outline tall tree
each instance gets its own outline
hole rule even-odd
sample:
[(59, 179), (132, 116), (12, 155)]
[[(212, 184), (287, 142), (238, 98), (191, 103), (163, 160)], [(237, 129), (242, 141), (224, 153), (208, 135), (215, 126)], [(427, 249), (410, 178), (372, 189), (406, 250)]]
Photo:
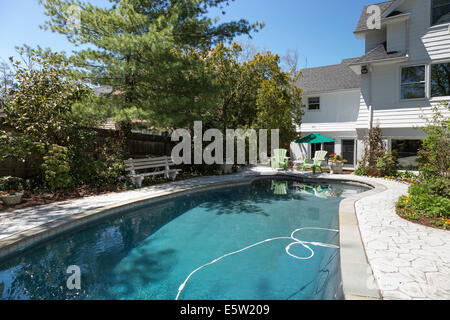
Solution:
[(36, 69), (25, 68), (20, 61), (12, 61), (15, 71), (15, 78), (17, 86), (11, 93), (10, 101), (5, 105), (4, 114), (0, 116), (0, 158), (13, 157), (23, 160), (32, 154), (41, 156), (47, 152), (51, 145), (67, 146), (79, 143), (83, 138), (83, 126), (88, 127), (95, 123), (93, 119), (79, 117), (72, 112), (72, 107), (90, 97), (90, 89), (77, 81), (70, 80), (64, 77), (67, 66), (63, 57), (57, 54), (53, 54), (46, 60), (41, 60), (38, 56), (31, 57), (36, 64)]
[[(101, 7), (77, 0), (40, 0), (49, 19), (43, 27), (59, 33), (65, 34), (70, 42), (83, 48), (72, 56), (70, 60), (77, 68), (78, 75), (94, 84), (114, 86), (115, 104), (118, 108), (122, 117), (138, 117), (147, 119), (155, 125), (167, 127), (179, 127), (199, 118), (205, 109), (213, 108), (209, 98), (216, 88), (211, 85), (211, 75), (205, 67), (204, 55), (199, 52), (206, 52), (220, 41), (228, 41), (239, 35), (248, 34), (261, 28), (261, 23), (251, 24), (245, 20), (217, 24), (207, 16), (208, 10), (217, 7), (222, 8), (234, 0), (109, 0), (111, 6)], [(73, 18), (78, 21), (71, 22)]]
[(297, 133), (296, 126), (300, 126), (303, 113), (301, 105), (302, 90), (295, 85), (301, 74), (294, 70), (287, 72), (282, 70), (280, 64), (280, 57), (270, 52), (256, 53), (250, 60), (241, 62), (240, 56), (243, 51), (241, 45), (234, 43), (230, 48), (221, 43), (212, 51), (208, 59), (209, 64), (214, 68), (217, 75), (216, 80), (223, 89), (217, 100), (217, 107), (213, 109), (210, 115), (210, 122), (212, 127), (224, 129), (229, 128), (280, 129), (280, 141), (282, 145), (286, 145), (296, 138)]
[(9, 64), (1, 60), (0, 65), (0, 99), (6, 99), (8, 95), (8, 91), (14, 86), (14, 74)]

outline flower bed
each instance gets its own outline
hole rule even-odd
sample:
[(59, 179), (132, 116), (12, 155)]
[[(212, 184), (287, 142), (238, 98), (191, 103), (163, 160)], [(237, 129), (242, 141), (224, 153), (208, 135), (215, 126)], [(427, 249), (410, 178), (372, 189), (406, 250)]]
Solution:
[(416, 221), (429, 226), (437, 227), (448, 230), (450, 229), (450, 188), (448, 179), (442, 178), (426, 181), (412, 180), (410, 177), (409, 180), (403, 180), (410, 183), (409, 191), (409, 195), (400, 197), (396, 205), (397, 213), (402, 217), (409, 220)]

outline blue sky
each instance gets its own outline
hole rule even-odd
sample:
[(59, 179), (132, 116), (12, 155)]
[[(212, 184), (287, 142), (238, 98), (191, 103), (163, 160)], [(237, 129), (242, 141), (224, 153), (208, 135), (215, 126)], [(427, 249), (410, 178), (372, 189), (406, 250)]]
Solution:
[[(364, 42), (356, 39), (353, 33), (364, 5), (376, 2), (372, 0), (347, 0), (343, 1), (329, 0), (316, 1), (312, 0), (235, 0), (227, 9), (227, 14), (220, 17), (224, 21), (234, 19), (244, 18), (252, 22), (257, 21), (265, 22), (265, 28), (254, 36), (251, 42), (257, 46), (282, 55), (289, 49), (297, 49), (300, 56), (300, 67), (310, 67), (326, 65), (339, 63), (342, 59), (363, 55)], [(63, 51), (70, 52), (74, 49), (64, 36), (40, 29), (39, 25), (43, 24), (46, 18), (37, 0), (0, 0), (0, 58), (6, 61), (9, 56), (15, 55), (15, 46), (27, 44), (33, 47), (39, 45), (44, 48), (50, 47), (55, 51)], [(94, 3), (104, 3), (104, 0), (90, 0)], [(213, 17), (220, 15), (212, 12)]]

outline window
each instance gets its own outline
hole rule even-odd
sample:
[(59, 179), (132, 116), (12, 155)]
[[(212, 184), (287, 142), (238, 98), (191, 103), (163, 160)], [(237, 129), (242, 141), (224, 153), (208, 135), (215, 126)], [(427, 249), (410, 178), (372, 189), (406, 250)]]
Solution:
[(312, 98), (308, 98), (308, 110), (320, 110), (320, 97), (310, 97)]
[(442, 63), (440, 64), (435, 64), (431, 66), (431, 97), (437, 97), (450, 96), (450, 63)]
[(405, 169), (416, 169), (418, 165), (417, 159), (418, 157), (418, 151), (422, 145), (422, 140), (392, 140), (392, 150), (397, 152), (399, 164), (400, 168)]
[(401, 99), (412, 99), (425, 98), (425, 66), (424, 65), (420, 66), (415, 66), (402, 68), (401, 75)]
[(450, 0), (432, 0), (432, 20), (431, 24), (434, 25), (442, 24), (450, 22)]

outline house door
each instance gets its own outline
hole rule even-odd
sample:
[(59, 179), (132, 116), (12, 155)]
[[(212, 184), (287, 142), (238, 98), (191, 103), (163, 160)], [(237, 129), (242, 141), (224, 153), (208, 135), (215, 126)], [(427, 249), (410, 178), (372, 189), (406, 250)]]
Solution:
[(347, 160), (347, 163), (345, 164), (354, 165), (355, 163), (355, 140), (342, 140), (342, 152), (343, 158)]
[(326, 159), (328, 160), (329, 156), (335, 153), (335, 143), (333, 142), (331, 143), (324, 143), (324, 150), (327, 151)]

